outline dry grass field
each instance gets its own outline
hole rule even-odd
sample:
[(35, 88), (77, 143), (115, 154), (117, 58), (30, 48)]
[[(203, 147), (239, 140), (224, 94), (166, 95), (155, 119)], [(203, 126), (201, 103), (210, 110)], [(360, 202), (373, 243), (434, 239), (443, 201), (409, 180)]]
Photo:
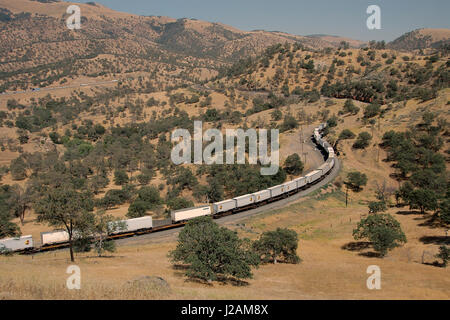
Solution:
[[(301, 36), (260, 30), (244, 31), (219, 23), (155, 16), (142, 16), (117, 12), (95, 3), (79, 4), (83, 13), (83, 32), (67, 32), (63, 23), (69, 3), (22, 0), (0, 0), (7, 22), (0, 21), (0, 101), (0, 186), (17, 184), (24, 187), (39, 175), (28, 166), (24, 175), (13, 178), (10, 163), (21, 156), (57, 150), (63, 158), (71, 140), (82, 140), (91, 146), (119, 142), (106, 151), (115, 156), (130, 153), (133, 140), (112, 132), (114, 128), (135, 129), (135, 125), (150, 124), (140, 143), (149, 149), (170, 138), (172, 127), (160, 129), (161, 123), (181, 114), (184, 126), (187, 121), (203, 120), (203, 129), (280, 128), (280, 165), (290, 154), (308, 152), (303, 174), (317, 167), (324, 160), (312, 144), (307, 143), (302, 147), (299, 139), (309, 140), (315, 126), (337, 115), (337, 127), (330, 129), (327, 140), (337, 141), (342, 129), (350, 129), (356, 136), (366, 130), (373, 138), (364, 150), (351, 148), (356, 139), (338, 141), (335, 147), (341, 162), (341, 172), (332, 183), (284, 207), (222, 223), (243, 237), (255, 240), (264, 232), (281, 227), (295, 230), (299, 238), (299, 264), (267, 264), (253, 270), (253, 278), (244, 283), (222, 282), (203, 283), (188, 280), (182, 268), (173, 266), (167, 254), (177, 245), (177, 232), (118, 241), (117, 251), (105, 257), (98, 257), (95, 252), (77, 253), (75, 263), (70, 262), (68, 249), (31, 255), (0, 255), (0, 299), (367, 299), (450, 299), (450, 270), (438, 266), (436, 255), (441, 245), (450, 245), (447, 228), (428, 223), (433, 213), (421, 214), (406, 207), (396, 207), (393, 195), (388, 212), (399, 221), (407, 239), (407, 243), (390, 251), (385, 258), (378, 258), (366, 242), (354, 242), (352, 232), (361, 218), (368, 214), (368, 203), (375, 200), (375, 190), (383, 184), (392, 191), (400, 187), (391, 163), (386, 161), (387, 152), (379, 146), (385, 132), (415, 130), (426, 112), (432, 112), (436, 119), (450, 121), (450, 90), (444, 82), (448, 80), (448, 51), (435, 49), (438, 43), (448, 43), (450, 29), (422, 29), (413, 31), (378, 49), (361, 41), (326, 35)], [(145, 212), (159, 218), (166, 214), (175, 184), (168, 179), (176, 173), (158, 165), (167, 159), (155, 152), (155, 166), (150, 167), (150, 180), (142, 183), (136, 176), (145, 172), (141, 164), (136, 168), (134, 163), (111, 165), (105, 174), (108, 180), (94, 196), (102, 199), (108, 191), (122, 188), (114, 182), (114, 169), (126, 169), (132, 185), (138, 188), (148, 185), (157, 187), (165, 203)], [(22, 235), (32, 235), (36, 245), (40, 246), (40, 233), (54, 229), (38, 220), (31, 206), (26, 212), (24, 224), (17, 217), (11, 221), (19, 225)], [(368, 182), (361, 192), (349, 192), (347, 205), (344, 181), (351, 170), (367, 174)], [(69, 290), (66, 285), (68, 265), (79, 265), (81, 272), (81, 290)], [(366, 285), (367, 269), (371, 264), (381, 268), (381, 290), (369, 290)], [(36, 116), (38, 107), (48, 108), (55, 122), (34, 118), (33, 127), (18, 123), (19, 116)], [(106, 212), (114, 217), (124, 219), (133, 200), (129, 198)], [(79, 127), (101, 124), (112, 140), (104, 141), (101, 134), (92, 138)], [(369, 101), (374, 98), (382, 104), (380, 114), (365, 119), (363, 114)], [(195, 196), (195, 189), (182, 186), (179, 196), (198, 205), (207, 200)], [(446, 128), (440, 150), (449, 170), (450, 140)], [(194, 165), (187, 165), (203, 187), (213, 183)], [(326, 91), (334, 85), (352, 82), (365, 86), (357, 89)], [(348, 96), (360, 110), (357, 114), (341, 113)], [(79, 160), (92, 170), (93, 165), (79, 151), (79, 158), (67, 153), (69, 163)], [(283, 130), (288, 115), (294, 119), (299, 128)], [(85, 188), (89, 188), (95, 170), (86, 175)], [(56, 133), (69, 139), (65, 142), (52, 139)], [(19, 18), (22, 11), (34, 13), (28, 17)], [(419, 44), (428, 48), (424, 51), (418, 49)]]
[[(254, 238), (261, 232), (279, 227), (288, 227), (297, 231), (300, 237), (298, 253), (303, 261), (297, 265), (282, 264), (264, 265), (254, 271), (254, 278), (244, 286), (220, 283), (208, 285), (187, 281), (180, 270), (174, 269), (166, 255), (176, 244), (176, 236), (151, 240), (146, 245), (129, 243), (120, 247), (111, 257), (99, 258), (93, 253), (78, 254), (75, 263), (81, 270), (81, 290), (70, 290), (66, 289), (66, 269), (70, 264), (67, 251), (48, 252), (31, 256), (0, 257), (0, 297), (11, 299), (448, 299), (450, 295), (450, 270), (420, 263), (424, 254), (424, 263), (432, 263), (437, 249), (436, 243), (424, 244), (420, 239), (425, 236), (443, 237), (444, 230), (420, 226), (424, 219), (420, 214), (398, 214), (398, 209), (389, 210), (401, 224), (408, 240), (407, 244), (390, 252), (385, 259), (367, 257), (363, 254), (371, 249), (359, 252), (342, 249), (344, 245), (353, 242), (351, 232), (361, 215), (367, 213), (367, 208), (356, 198), (351, 200), (349, 208), (345, 208), (344, 195), (333, 186), (329, 187), (284, 209), (265, 213), (229, 226), (243, 236)], [(365, 272), (370, 265), (380, 266), (382, 279), (381, 290), (368, 290), (365, 284), (369, 275)], [(162, 277), (166, 282), (141, 280), (146, 277)]]
[[(394, 126), (399, 132), (418, 122), (424, 110), (430, 110), (448, 119), (448, 110), (444, 107), (450, 96), (450, 90), (440, 91), (438, 98), (425, 103), (410, 101), (405, 105), (399, 104), (375, 128), (361, 128), (356, 116), (344, 117), (338, 128), (348, 128), (357, 133), (366, 129), (374, 135), (373, 143), (365, 152), (351, 150), (351, 140), (339, 145), (343, 167), (337, 181), (341, 183), (350, 170), (359, 170), (368, 175), (369, 182), (362, 192), (349, 194), (349, 207), (345, 207), (345, 190), (333, 184), (283, 209), (264, 213), (226, 226), (237, 231), (240, 236), (256, 239), (262, 232), (280, 227), (287, 227), (296, 230), (300, 237), (298, 253), (303, 261), (297, 265), (280, 264), (274, 265), (264, 265), (254, 271), (254, 277), (244, 286), (235, 286), (229, 283), (214, 283), (209, 285), (188, 281), (181, 270), (174, 269), (166, 254), (176, 246), (176, 235), (136, 243), (132, 242), (119, 246), (117, 252), (110, 257), (99, 258), (93, 253), (77, 254), (76, 263), (82, 270), (82, 290), (67, 290), (66, 285), (66, 268), (71, 264), (66, 250), (28, 256), (18, 255), (0, 258), (0, 297), (7, 299), (340, 299), (450, 299), (450, 269), (433, 266), (439, 245), (449, 241), (444, 228), (430, 227), (425, 223), (430, 217), (404, 208), (390, 208), (389, 212), (400, 222), (408, 241), (404, 246), (395, 249), (382, 259), (370, 256), (371, 248), (353, 251), (343, 247), (354, 242), (352, 232), (360, 218), (368, 213), (367, 202), (373, 200), (376, 185), (386, 181), (388, 186), (397, 187), (398, 183), (388, 175), (394, 170), (384, 161), (385, 153), (377, 147), (383, 133)], [(369, 265), (380, 266), (382, 277), (382, 290), (368, 290), (366, 286), (367, 275), (366, 270)], [(46, 227), (35, 222), (33, 215), (29, 215), (23, 229), (37, 237)], [(125, 215), (126, 207), (110, 210), (116, 216)], [(334, 113), (342, 107), (343, 101), (339, 101), (331, 108)], [(309, 106), (311, 112), (321, 107), (319, 103)], [(153, 278), (145, 280), (145, 277), (162, 277), (164, 281)]]

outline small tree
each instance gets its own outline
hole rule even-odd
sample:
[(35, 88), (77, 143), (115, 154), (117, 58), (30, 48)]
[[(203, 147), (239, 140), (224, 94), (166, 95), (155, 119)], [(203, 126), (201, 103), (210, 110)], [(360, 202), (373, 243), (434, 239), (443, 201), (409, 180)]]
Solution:
[(223, 227), (219, 227), (210, 217), (199, 217), (188, 222), (185, 228), (179, 233), (177, 248), (168, 254), (173, 263), (180, 262), (187, 265), (186, 277), (200, 279), (206, 281), (214, 281), (221, 277), (231, 276), (237, 279), (243, 279), (252, 277), (251, 267), (259, 264), (258, 257), (251, 249), (249, 240), (245, 239), (243, 240), (239, 239), (236, 233)]
[(374, 202), (369, 202), (369, 206), (368, 204), (369, 209), (369, 213), (376, 213), (383, 212), (387, 210), (387, 206), (385, 202), (383, 201), (372, 201)]
[(360, 191), (362, 189), (361, 187), (366, 185), (368, 180), (366, 175), (363, 173), (356, 171), (348, 173), (347, 178), (346, 185), (356, 192)]
[(135, 200), (129, 207), (128, 211), (126, 215), (130, 218), (137, 218), (145, 216), (147, 211), (149, 208), (149, 206), (147, 202), (140, 200)]
[(8, 202), (9, 202), (10, 208), (15, 216), (19, 217), (22, 225), (24, 224), (24, 220), (26, 211), (31, 208), (32, 201), (32, 197), (30, 188), (24, 188), (16, 184), (11, 187), (12, 192)]
[(296, 153), (293, 154), (287, 157), (284, 163), (284, 167), (285, 171), (289, 174), (296, 175), (302, 173), (304, 166), (301, 160), (299, 155)]
[(412, 191), (408, 198), (408, 203), (411, 209), (420, 209), (421, 213), (424, 214), (426, 210), (436, 210), (438, 205), (436, 193), (434, 191), (427, 189), (417, 189)]
[(349, 129), (346, 129), (342, 130), (342, 131), (339, 136), (339, 140), (343, 140), (356, 138), (355, 137), (356, 135), (350, 130)]
[(11, 161), (10, 168), (10, 172), (12, 176), (13, 180), (24, 180), (27, 176), (27, 167), (25, 162), (22, 158), (22, 156)]
[(369, 144), (372, 138), (372, 136), (367, 132), (362, 132), (358, 135), (357, 139), (353, 145), (353, 148), (358, 149), (365, 149)]
[(117, 185), (123, 185), (128, 183), (129, 179), (129, 178), (126, 172), (122, 170), (116, 170), (114, 173), (114, 183)]
[(9, 213), (9, 212), (5, 210), (6, 211), (0, 211), (0, 238), (11, 237), (20, 236), (21, 232), (19, 226), (11, 221), (12, 217)]
[(69, 236), (70, 259), (74, 263), (73, 244), (75, 232), (82, 233), (89, 227), (89, 224), (92, 220), (93, 202), (90, 195), (86, 193), (81, 193), (66, 185), (64, 185), (59, 187), (48, 190), (44, 196), (35, 203), (35, 210), (38, 215), (38, 221), (44, 221), (53, 227), (65, 228)]
[(10, 237), (15, 236), (20, 236), (21, 232), (19, 226), (11, 221), (13, 218), (10, 208), (10, 202), (9, 200), (12, 192), (10, 185), (4, 185), (0, 187), (0, 238)]
[(94, 247), (99, 257), (101, 257), (105, 251), (111, 252), (115, 252), (116, 249), (115, 242), (111, 240), (107, 240), (108, 236), (117, 231), (126, 230), (126, 223), (118, 221), (113, 216), (105, 214), (105, 211), (101, 210), (103, 211), (98, 211), (95, 215), (93, 223), (90, 229), (94, 240)]
[(440, 246), (439, 251), (439, 253), (435, 256), (438, 258), (442, 259), (442, 265), (443, 267), (447, 267), (449, 259), (450, 259), (450, 248), (446, 246)]
[(181, 197), (177, 197), (175, 198), (169, 199), (167, 202), (167, 204), (170, 210), (176, 210), (193, 207), (194, 205), (194, 203), (190, 200)]
[(272, 120), (274, 121), (278, 121), (282, 119), (282, 113), (279, 109), (275, 109), (271, 114)]
[(375, 251), (379, 253), (382, 257), (386, 255), (388, 251), (398, 246), (402, 243), (406, 243), (406, 237), (402, 230), (399, 222), (394, 219), (390, 214), (373, 214), (362, 220), (358, 223), (357, 228), (353, 230), (353, 236), (355, 240), (358, 240), (366, 238), (371, 242)]
[(438, 207), (438, 209), (437, 214), (440, 220), (441, 221), (445, 224), (450, 224), (450, 197), (449, 199), (448, 196), (443, 200), (442, 200)]
[(258, 240), (253, 243), (253, 247), (260, 257), (261, 261), (265, 263), (272, 261), (275, 265), (280, 260), (290, 263), (298, 263), (301, 261), (297, 254), (298, 242), (298, 238), (297, 233), (293, 230), (277, 228), (277, 230), (273, 231), (264, 232)]

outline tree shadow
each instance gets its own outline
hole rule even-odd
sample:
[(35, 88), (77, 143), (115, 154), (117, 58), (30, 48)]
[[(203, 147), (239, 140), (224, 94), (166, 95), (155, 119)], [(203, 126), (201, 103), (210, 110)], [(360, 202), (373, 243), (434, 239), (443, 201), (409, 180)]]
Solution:
[(434, 260), (436, 261), (431, 262), (433, 263), (425, 262), (422, 264), (436, 267), (444, 268), (444, 264), (439, 262), (440, 261), (438, 261)]
[(382, 254), (378, 253), (379, 252), (370, 251), (368, 252), (361, 252), (357, 255), (362, 256), (369, 258), (381, 258), (383, 257)]
[[(230, 285), (237, 286), (247, 286), (250, 284), (246, 281), (227, 276), (222, 275), (218, 275), (216, 283), (217, 282), (223, 285), (232, 284)], [(175, 275), (180, 277), (184, 277), (186, 276), (185, 271), (189, 269), (188, 265), (179, 264), (175, 264), (171, 267), (176, 271)], [(204, 285), (212, 287), (215, 283), (213, 281), (209, 281), (202, 279), (198, 278), (194, 278), (186, 277), (185, 282), (195, 283)]]
[(446, 245), (450, 245), (450, 237), (448, 236), (423, 236), (418, 240), (425, 244), (431, 244)]
[(354, 252), (359, 252), (358, 255), (370, 258), (380, 258), (383, 256), (379, 253), (374, 251), (362, 251), (371, 248), (372, 245), (371, 242), (364, 241), (360, 241), (358, 242), (350, 242), (342, 246), (341, 249)]
[(423, 214), (419, 211), (413, 210), (399, 210), (401, 211), (397, 211), (396, 214), (403, 215), (421, 215)]
[(173, 264), (172, 267), (175, 271), (176, 270), (186, 271), (189, 267), (188, 265), (178, 264)]
[(358, 242), (350, 242), (342, 246), (341, 249), (349, 251), (360, 251), (368, 248), (372, 245), (370, 244), (372, 243), (364, 241), (360, 241)]
[[(389, 177), (397, 181), (406, 181), (407, 179), (406, 177), (399, 173), (397, 173), (393, 172), (395, 173), (391, 173), (390, 172)], [(392, 166), (390, 167), (395, 168), (395, 166)]]
[(248, 282), (243, 280), (234, 278), (235, 277), (218, 276), (218, 280), (217, 281), (224, 285), (229, 284), (233, 285), (234, 286), (248, 286), (249, 284)]
[(432, 228), (434, 229), (438, 228), (445, 227), (445, 224), (443, 223), (433, 215), (434, 216), (428, 217), (430, 218), (426, 217), (423, 219), (425, 220), (423, 223), (419, 224), (419, 226)]

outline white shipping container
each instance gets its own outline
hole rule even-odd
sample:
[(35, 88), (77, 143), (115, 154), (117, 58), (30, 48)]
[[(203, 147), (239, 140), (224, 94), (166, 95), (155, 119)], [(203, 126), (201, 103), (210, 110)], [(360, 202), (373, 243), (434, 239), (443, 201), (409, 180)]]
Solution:
[(51, 232), (45, 232), (41, 233), (41, 244), (44, 245), (59, 243), (65, 242), (69, 241), (69, 234), (65, 231), (55, 231)]
[(254, 197), (252, 194), (248, 194), (246, 195), (245, 195), (233, 198), (236, 202), (236, 205), (238, 208), (246, 206), (254, 203), (255, 198)]
[(225, 212), (236, 208), (236, 201), (233, 199), (229, 199), (223, 201), (214, 203), (213, 206), (213, 212), (216, 213)]
[(26, 235), (28, 236), (24, 236), (13, 238), (5, 238), (0, 240), (0, 248), (5, 248), (12, 251), (16, 251), (23, 250), (31, 248), (33, 248), (33, 240), (31, 235)]
[(286, 191), (286, 187), (285, 189), (284, 185), (278, 185), (267, 189), (271, 191), (271, 197), (275, 197), (285, 193)]
[(191, 219), (202, 216), (206, 216), (211, 214), (211, 210), (210, 206), (201, 206), (203, 207), (198, 207), (189, 209), (185, 209), (174, 211), (171, 212), (171, 215), (172, 221), (177, 222), (183, 221)]
[(257, 192), (253, 194), (255, 198), (255, 202), (259, 202), (264, 201), (270, 198), (271, 196), (270, 190), (266, 189), (267, 190), (264, 190)]
[(142, 217), (138, 218), (121, 221), (126, 223), (126, 230), (118, 230), (118, 232), (129, 231), (134, 231), (144, 229), (149, 229), (153, 228), (153, 221), (152, 217)]
[(284, 185), (286, 189), (286, 192), (290, 192), (297, 189), (297, 184), (296, 180), (292, 180), (292, 181), (285, 183)]
[(306, 179), (305, 177), (301, 177), (294, 180), (297, 182), (297, 188), (300, 188), (306, 185)]
[(319, 143), (319, 141), (321, 137), (319, 133), (317, 132), (314, 133), (314, 138), (317, 143)]
[(322, 171), (321, 174), (325, 174), (327, 172), (328, 168), (328, 163), (326, 162), (324, 163), (320, 166), (319, 166), (317, 170), (321, 170)]
[(321, 175), (321, 171), (317, 170), (316, 170), (307, 174), (305, 177), (308, 184), (313, 182), (319, 179)]
[(330, 170), (334, 167), (335, 161), (334, 157), (330, 158), (326, 161), (328, 161), (329, 159), (330, 163)]

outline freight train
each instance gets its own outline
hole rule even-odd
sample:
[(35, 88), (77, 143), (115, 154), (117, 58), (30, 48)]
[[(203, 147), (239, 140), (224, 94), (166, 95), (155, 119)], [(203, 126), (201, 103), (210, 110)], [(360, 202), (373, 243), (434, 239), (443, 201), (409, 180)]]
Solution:
[[(110, 239), (116, 239), (134, 236), (182, 226), (192, 219), (203, 216), (211, 216), (214, 218), (218, 218), (259, 207), (267, 204), (290, 196), (308, 188), (325, 178), (332, 170), (336, 162), (336, 158), (333, 147), (323, 138), (321, 133), (326, 125), (325, 123), (320, 125), (314, 130), (313, 139), (316, 144), (325, 154), (326, 160), (320, 167), (304, 176), (282, 184), (274, 186), (264, 190), (213, 203), (210, 205), (173, 211), (172, 210), (170, 219), (156, 220), (149, 216), (121, 221), (122, 228), (118, 231), (114, 232), (107, 237)], [(38, 252), (67, 247), (69, 237), (66, 231), (41, 232), (41, 246), (35, 246), (31, 235), (14, 238), (0, 239), (0, 249), (16, 252)]]

